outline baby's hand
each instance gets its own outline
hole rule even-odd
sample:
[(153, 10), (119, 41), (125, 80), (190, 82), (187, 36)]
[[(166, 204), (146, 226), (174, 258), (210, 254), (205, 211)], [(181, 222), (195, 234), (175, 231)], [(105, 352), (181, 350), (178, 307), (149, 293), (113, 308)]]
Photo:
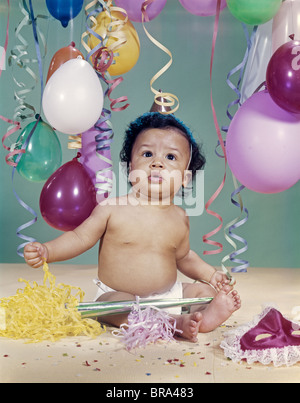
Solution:
[(34, 242), (26, 245), (24, 249), (24, 258), (27, 264), (33, 267), (33, 268), (37, 268), (43, 265), (44, 261), (47, 261), (48, 256), (48, 252), (46, 247), (42, 244), (38, 242)]
[(229, 283), (232, 287), (235, 283), (235, 281), (233, 282), (230, 281), (225, 273), (221, 271), (216, 271), (212, 276), (209, 282), (212, 285), (218, 290), (219, 290), (225, 285), (229, 285)]

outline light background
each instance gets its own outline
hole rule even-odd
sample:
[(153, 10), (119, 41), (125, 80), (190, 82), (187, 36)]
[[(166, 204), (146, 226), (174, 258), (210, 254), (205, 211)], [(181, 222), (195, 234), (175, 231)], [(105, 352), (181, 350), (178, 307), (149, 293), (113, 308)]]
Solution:
[[(204, 201), (208, 201), (221, 183), (224, 173), (224, 160), (214, 154), (218, 139), (214, 125), (210, 103), (210, 88), (209, 71), (214, 21), (214, 17), (200, 17), (188, 13), (177, 0), (168, 0), (161, 14), (146, 25), (149, 32), (173, 53), (173, 65), (154, 85), (155, 88), (176, 94), (180, 101), (180, 107), (175, 115), (190, 126), (196, 139), (203, 142), (206, 156)], [(271, 195), (256, 193), (246, 189), (242, 193), (243, 202), (249, 211), (249, 221), (235, 232), (248, 242), (249, 250), (238, 257), (250, 262), (251, 267), (285, 267), (300, 268), (299, 235), (300, 221), (299, 208), (300, 182), (285, 192)], [(141, 44), (140, 57), (134, 68), (123, 76), (124, 80), (115, 92), (115, 96), (128, 95), (130, 107), (123, 112), (113, 112), (111, 120), (115, 132), (111, 151), (117, 174), (119, 157), (124, 131), (130, 121), (150, 109), (153, 102), (153, 95), (150, 89), (150, 79), (170, 58), (149, 41), (140, 23), (133, 23), (139, 35)], [(246, 50), (246, 40), (241, 24), (225, 8), (221, 14), (213, 68), (213, 98), (220, 126), (229, 124), (226, 114), (226, 105), (235, 99), (235, 95), (226, 82), (226, 77), (230, 70), (240, 63)], [(0, 222), (1, 228), (0, 263), (20, 263), (24, 260), (16, 254), (17, 247), (22, 241), (16, 236), (16, 228), (33, 218), (18, 202), (13, 192), (12, 179), (12, 168), (5, 163), (6, 150), (1, 146), (0, 173)], [(43, 72), (45, 80), (51, 58), (56, 51), (74, 41), (77, 48), (86, 54), (80, 42), (81, 35), (85, 28), (85, 16), (83, 10), (66, 28), (62, 28), (60, 22), (54, 19), (46, 20), (38, 18), (38, 24), (47, 41), (47, 53), (43, 61)], [(38, 213), (38, 222), (23, 232), (42, 242), (52, 239), (62, 233), (46, 225), (39, 212), (39, 197), (43, 184), (26, 181), (16, 173), (13, 185), (19, 196), (23, 200)], [(15, 85), (12, 78), (12, 73), (21, 80), (26, 76), (24, 69), (11, 70), (7, 63), (0, 79), (0, 114), (11, 119), (17, 106), (14, 96)], [(203, 250), (214, 249), (202, 243), (202, 236), (216, 228), (220, 222), (205, 212), (200, 217), (191, 217), (191, 247), (203, 258)], [(210, 208), (222, 216), (224, 225), (239, 216), (240, 210), (231, 203), (230, 195), (234, 188), (230, 172), (228, 168), (225, 187)], [(17, 0), (11, 0), (8, 58), (12, 48), (17, 44), (14, 32), (23, 17)], [(220, 265), (222, 258), (233, 250), (226, 240), (222, 230), (211, 239), (223, 243), (224, 249), (222, 253), (204, 257), (209, 264)], [(6, 32), (7, 10), (7, 1), (0, 0), (0, 45), (4, 46)], [(76, 264), (97, 264), (98, 245), (83, 255), (68, 262)], [(22, 28), (22, 33), (29, 43), (28, 54), (30, 58), (36, 58), (31, 25)], [(67, 149), (67, 134), (57, 133), (62, 145), (64, 163), (72, 159), (77, 152)], [(40, 87), (38, 83), (26, 100), (40, 112)], [(35, 15), (49, 15), (44, 0), (34, 0), (33, 4)], [(1, 139), (6, 132), (8, 125), (0, 120)], [(31, 66), (38, 76), (37, 63)], [(23, 129), (31, 120), (22, 125)], [(6, 140), (5, 144), (10, 145), (10, 140)], [(250, 34), (253, 27), (249, 26)]]

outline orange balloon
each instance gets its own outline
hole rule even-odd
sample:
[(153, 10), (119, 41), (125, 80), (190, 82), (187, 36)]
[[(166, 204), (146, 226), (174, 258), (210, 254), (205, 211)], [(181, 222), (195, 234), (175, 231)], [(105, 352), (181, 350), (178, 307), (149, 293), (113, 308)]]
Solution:
[[(116, 32), (116, 37), (110, 36), (105, 44), (106, 48), (110, 48), (118, 39), (117, 37), (120, 31), (126, 38), (126, 42), (116, 49), (114, 51), (114, 63), (109, 66), (107, 70), (110, 75), (115, 76), (124, 74), (134, 67), (139, 57), (140, 51), (140, 43), (138, 35), (132, 23), (128, 20), (122, 28), (122, 30)], [(108, 25), (113, 21), (105, 11), (96, 16), (97, 24), (93, 30), (103, 38), (106, 34), (108, 30)], [(91, 49), (95, 48), (100, 42), (94, 35), (90, 34), (88, 44)], [(111, 16), (123, 21), (125, 17), (121, 12), (115, 11), (111, 11)], [(114, 33), (114, 27), (111, 32)]]
[(75, 44), (73, 41), (69, 46), (59, 49), (53, 56), (49, 66), (48, 73), (46, 81), (47, 82), (53, 73), (63, 64), (67, 61), (78, 57), (82, 57), (83, 60), (84, 58), (83, 54), (79, 51), (79, 50), (75, 48)]

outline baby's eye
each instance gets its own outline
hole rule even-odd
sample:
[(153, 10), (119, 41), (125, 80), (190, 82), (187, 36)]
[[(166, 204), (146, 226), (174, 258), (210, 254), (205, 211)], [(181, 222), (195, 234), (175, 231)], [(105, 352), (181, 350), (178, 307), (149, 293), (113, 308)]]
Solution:
[(145, 151), (143, 154), (143, 156), (148, 158), (151, 157), (152, 157), (152, 152), (148, 151)]
[(166, 158), (170, 160), (176, 160), (176, 156), (173, 154), (167, 154)]

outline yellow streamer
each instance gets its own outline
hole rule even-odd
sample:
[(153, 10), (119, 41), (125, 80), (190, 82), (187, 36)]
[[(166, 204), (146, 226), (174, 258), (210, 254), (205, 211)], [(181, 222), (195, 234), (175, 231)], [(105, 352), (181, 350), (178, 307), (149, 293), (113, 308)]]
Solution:
[[(46, 340), (56, 341), (64, 337), (71, 336), (85, 335), (95, 337), (103, 333), (106, 330), (97, 321), (90, 319), (81, 319), (81, 315), (76, 308), (77, 304), (83, 300), (84, 292), (78, 287), (62, 284), (55, 285), (55, 276), (50, 273), (47, 263), (45, 262), (43, 267), (44, 273), (44, 278), (43, 285), (39, 285), (34, 281), (31, 287), (29, 281), (23, 279), (19, 279), (20, 282), (24, 282), (26, 285), (24, 289), (18, 289), (16, 295), (6, 298), (0, 299), (0, 336), (15, 339), (27, 339), (27, 343), (36, 342), (40, 342)], [(75, 292), (74, 296), (71, 292)]]
[[(105, 12), (110, 19), (111, 19), (111, 23), (107, 25), (107, 31), (103, 38), (103, 46), (105, 46), (109, 38), (112, 37), (116, 40), (107, 47), (108, 51), (115, 51), (127, 41), (126, 36), (122, 31), (124, 26), (128, 20), (128, 16), (126, 10), (122, 8), (118, 7), (112, 6), (112, 0), (108, 0), (107, 3), (102, 4)], [(85, 8), (85, 14), (90, 16), (88, 18), (91, 24), (92, 23), (90, 28), (93, 32), (98, 23), (95, 17), (91, 13), (90, 9), (98, 3), (98, 0), (94, 0), (88, 4)], [(82, 44), (87, 52), (90, 53), (92, 49), (88, 45), (84, 40), (84, 38), (90, 35), (90, 32), (86, 31), (81, 35), (81, 40)], [(124, 20), (120, 20), (112, 15), (112, 11), (118, 11), (124, 14), (125, 16)]]
[[(155, 103), (159, 105), (164, 107), (166, 110), (160, 113), (167, 114), (173, 114), (178, 110), (179, 106), (179, 100), (177, 96), (173, 94), (165, 92), (161, 92), (157, 90), (153, 87), (154, 82), (167, 71), (172, 64), (173, 60), (172, 53), (162, 44), (151, 35), (147, 30), (144, 23), (145, 17), (143, 11), (142, 16), (142, 20), (143, 28), (147, 36), (153, 44), (166, 53), (170, 58), (169, 62), (168, 62), (154, 75), (150, 81), (150, 85), (151, 91), (155, 94), (154, 99)], [(158, 100), (159, 97), (162, 100)], [(176, 106), (172, 108), (175, 104)], [(177, 106), (176, 104), (177, 101)]]
[(68, 145), (68, 149), (80, 149), (82, 148), (81, 135), (82, 134), (77, 134), (79, 135), (72, 135), (68, 136), (68, 141), (69, 139)]

